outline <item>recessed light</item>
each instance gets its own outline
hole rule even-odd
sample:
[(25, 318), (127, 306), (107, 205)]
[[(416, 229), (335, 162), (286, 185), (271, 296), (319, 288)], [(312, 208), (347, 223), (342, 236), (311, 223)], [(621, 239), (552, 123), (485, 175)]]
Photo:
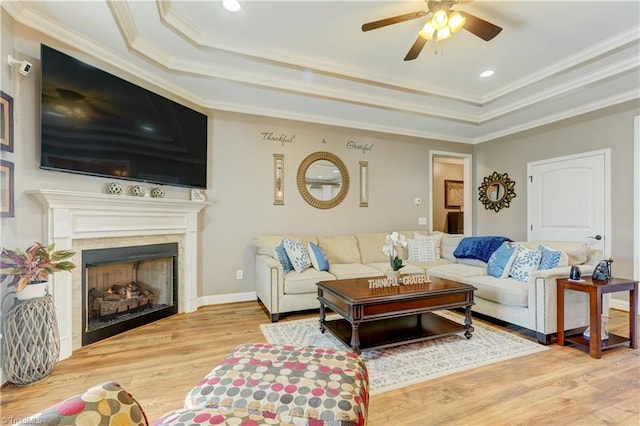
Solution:
[(225, 9), (226, 10), (230, 12), (238, 12), (241, 10), (241, 6), (238, 0), (223, 0), (222, 4)]
[(487, 78), (492, 76), (496, 73), (494, 72), (496, 71), (488, 69), (480, 73), (480, 77), (483, 78)]

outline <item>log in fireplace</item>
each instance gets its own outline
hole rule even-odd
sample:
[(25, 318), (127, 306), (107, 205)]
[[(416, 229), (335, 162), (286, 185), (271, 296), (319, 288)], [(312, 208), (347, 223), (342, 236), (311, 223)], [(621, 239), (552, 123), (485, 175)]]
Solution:
[(159, 244), (86, 250), (82, 250), (82, 266), (83, 322), (82, 345), (86, 345), (177, 313), (178, 307), (178, 243)]

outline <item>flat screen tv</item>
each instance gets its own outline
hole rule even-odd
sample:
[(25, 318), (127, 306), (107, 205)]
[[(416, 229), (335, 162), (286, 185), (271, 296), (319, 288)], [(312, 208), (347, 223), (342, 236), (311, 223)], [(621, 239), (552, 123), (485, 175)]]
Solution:
[(207, 116), (201, 113), (83, 62), (45, 45), (41, 45), (42, 90), (41, 97), (41, 168), (76, 173), (146, 182), (156, 184), (206, 189), (207, 165)]

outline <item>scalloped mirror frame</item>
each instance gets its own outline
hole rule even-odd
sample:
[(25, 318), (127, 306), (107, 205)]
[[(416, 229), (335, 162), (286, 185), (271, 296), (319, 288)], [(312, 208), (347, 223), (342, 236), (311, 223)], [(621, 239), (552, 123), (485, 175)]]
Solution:
[[(503, 208), (509, 207), (512, 199), (516, 197), (514, 189), (515, 185), (515, 181), (513, 181), (509, 178), (507, 173), (499, 174), (498, 172), (494, 171), (491, 175), (484, 177), (482, 184), (478, 187), (479, 195), (478, 200), (484, 205), (485, 209), (489, 209), (498, 212)], [(496, 188), (498, 191), (496, 196), (491, 195), (491, 188)], [(498, 193), (502, 188), (502, 194)]]
[[(320, 151), (308, 155), (301, 163), (297, 172), (297, 184), (299, 192), (305, 201), (312, 206), (321, 209), (327, 209), (335, 207), (341, 203), (346, 196), (349, 189), (349, 175), (346, 166), (339, 157), (329, 152)], [(324, 160), (329, 161), (336, 165), (341, 175), (342, 179), (341, 189), (335, 197), (329, 200), (320, 200), (314, 197), (308, 190), (306, 184), (305, 177), (307, 170), (311, 164), (319, 160)]]

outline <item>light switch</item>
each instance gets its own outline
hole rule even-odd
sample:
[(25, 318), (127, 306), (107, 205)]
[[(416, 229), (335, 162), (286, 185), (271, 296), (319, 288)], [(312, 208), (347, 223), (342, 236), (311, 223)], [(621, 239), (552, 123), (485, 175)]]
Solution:
[(415, 197), (414, 200), (414, 202), (416, 206), (420, 206), (422, 203), (422, 201), (420, 197)]

